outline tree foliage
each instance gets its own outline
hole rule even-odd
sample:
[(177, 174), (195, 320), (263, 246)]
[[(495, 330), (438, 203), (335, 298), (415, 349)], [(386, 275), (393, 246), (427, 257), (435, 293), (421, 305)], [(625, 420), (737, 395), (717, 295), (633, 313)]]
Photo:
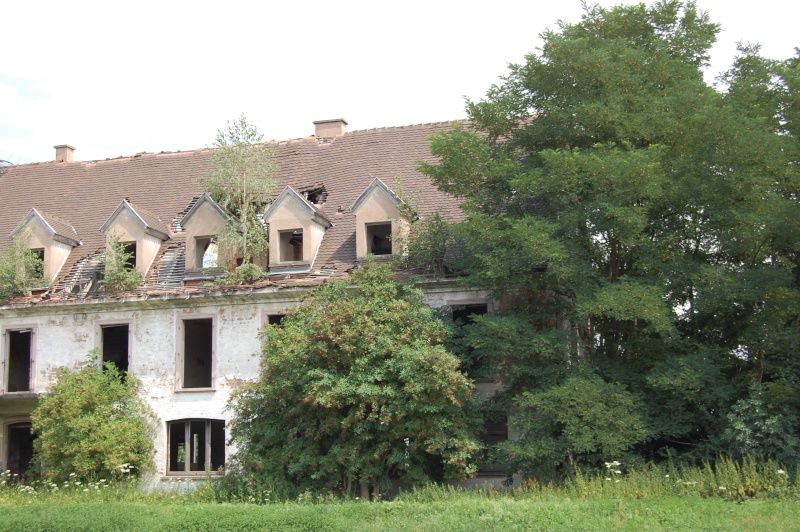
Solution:
[(331, 281), (314, 291), (277, 325), (269, 326), (264, 335), (262, 370), (259, 379), (238, 392), (232, 406), (235, 415), (230, 432), (238, 447), (236, 459), (245, 472), (284, 492), (328, 489), (351, 493), (360, 486), (362, 496), (369, 496), (368, 485), (376, 497), (394, 477), (414, 484), (439, 475), (449, 478), (465, 478), (475, 471), (469, 460), (479, 448), (468, 410), (472, 384), (458, 368), (459, 360), (443, 348), (444, 328), (422, 301), (421, 290), (393, 281), (390, 266), (371, 264), (353, 273), (349, 282)]
[(4, 252), (0, 253), (0, 301), (8, 299), (15, 295), (26, 293), (33, 288), (41, 287), (49, 283), (43, 277), (43, 265), (41, 259), (32, 251), (27, 248), (30, 233), (29, 229), (19, 233), (13, 238), (11, 246)]
[[(224, 209), (231, 215), (225, 228), (218, 237), (218, 247), (221, 259), (228, 263), (241, 256), (243, 265), (252, 263), (253, 258), (265, 254), (268, 247), (268, 232), (259, 215), (263, 213), (264, 207), (275, 191), (278, 162), (273, 146), (263, 142), (263, 136), (242, 114), (238, 119), (228, 122), (226, 129), (218, 131), (212, 147), (211, 160), (213, 169), (208, 176), (200, 181), (205, 191)], [(230, 280), (251, 281), (259, 275), (253, 266), (248, 265), (238, 278)]]
[(521, 441), (506, 448), (529, 468), (568, 461), (567, 442), (576, 437), (543, 399), (566, 405), (568, 390), (576, 400), (600, 385), (594, 380), (575, 389), (567, 384), (589, 371), (620, 395), (620, 425), (586, 423), (596, 445), (572, 446), (597, 464), (623, 449), (608, 442), (609, 431), (648, 460), (671, 450), (676, 457), (713, 458), (721, 449), (721, 434), (732, 426), (727, 414), (748, 418), (743, 402), (753, 384), (778, 383), (792, 392), (786, 408), (798, 415), (800, 383), (800, 259), (798, 147), (798, 58), (780, 62), (760, 58), (757, 47), (743, 47), (717, 89), (704, 83), (702, 70), (719, 27), (693, 4), (664, 0), (650, 6), (588, 7), (581, 21), (543, 33), (544, 46), (517, 66), (480, 101), (467, 103), (471, 124), (434, 137), (431, 149), (440, 162), (421, 166), (441, 188), (461, 197), (470, 219), (454, 229), (466, 237), (462, 266), (470, 283), (504, 296), (504, 316), (477, 320), (468, 336), (471, 353), (481, 355), (508, 386), (500, 400), (519, 409), (520, 419), (545, 419), (549, 428), (525, 422)]
[(139, 381), (131, 375), (123, 376), (113, 363), (101, 368), (96, 362), (95, 354), (88, 358), (88, 365), (78, 370), (60, 368), (50, 393), (40, 397), (38, 406), (31, 415), (32, 427), (37, 436), (34, 442), (35, 455), (33, 463), (41, 463), (43, 476), (53, 482), (65, 481), (73, 474), (82, 480), (117, 479), (130, 472), (136, 475), (153, 469), (153, 457), (154, 415), (146, 404), (138, 397)]
[(107, 246), (104, 255), (105, 268), (103, 278), (101, 283), (107, 291), (130, 291), (139, 287), (143, 281), (143, 275), (131, 262), (134, 257), (134, 253), (127, 251), (124, 243), (120, 241), (120, 236), (113, 232), (108, 238)]

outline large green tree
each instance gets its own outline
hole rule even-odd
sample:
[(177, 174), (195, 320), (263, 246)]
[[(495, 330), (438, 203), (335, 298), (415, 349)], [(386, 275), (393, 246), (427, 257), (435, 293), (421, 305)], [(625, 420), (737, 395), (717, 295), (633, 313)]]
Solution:
[(231, 215), (225, 228), (218, 236), (218, 247), (220, 259), (229, 265), (237, 257), (242, 260), (234, 275), (228, 275), (222, 279), (222, 283), (250, 282), (264, 275), (263, 270), (253, 264), (253, 259), (264, 255), (268, 248), (268, 231), (260, 217), (266, 204), (274, 195), (279, 167), (277, 156), (273, 147), (263, 141), (263, 134), (243, 115), (228, 123), (226, 128), (217, 132), (211, 154), (212, 171), (199, 182), (213, 199)]
[[(719, 27), (693, 4), (664, 0), (650, 6), (588, 7), (581, 21), (543, 33), (544, 46), (517, 66), (479, 102), (468, 102), (470, 126), (436, 136), (431, 149), (441, 162), (421, 166), (441, 188), (461, 197), (470, 219), (456, 228), (466, 246), (460, 254), (469, 282), (504, 296), (504, 314), (479, 318), (465, 335), (470, 355), (486, 361), (483, 371), (501, 377), (508, 388), (496, 399), (517, 414), (522, 440), (505, 446), (508, 462), (527, 471), (549, 470), (565, 462), (595, 464), (627, 452), (654, 459), (671, 449), (686, 456), (713, 457), (721, 447), (733, 403), (748, 398), (754, 383), (776, 415), (794, 416), (798, 413), (800, 324), (797, 139), (797, 60), (776, 63), (759, 57), (757, 48), (744, 48), (717, 88), (704, 83), (703, 70)], [(615, 395), (608, 403), (622, 418), (613, 423), (597, 423), (572, 405), (604, 387), (587, 374), (601, 378)], [(570, 428), (582, 421), (593, 434), (584, 434), (587, 445), (570, 444)], [(557, 411), (541, 402), (555, 397), (566, 411)], [(542, 455), (543, 437), (549, 437), (551, 453)]]
[(234, 415), (230, 433), (238, 447), (236, 461), (247, 475), (285, 493), (313, 490), (334, 490), (349, 494), (359, 489), (363, 498), (378, 497), (394, 477), (413, 484), (437, 477), (464, 478), (475, 471), (469, 461), (479, 448), (468, 406), (473, 385), (459, 369), (459, 360), (443, 348), (444, 326), (423, 302), (420, 289), (394, 281), (389, 266), (371, 264), (354, 272), (348, 281), (330, 281), (314, 291), (277, 325), (269, 326), (264, 335), (262, 370), (258, 379), (238, 392), (232, 404)]

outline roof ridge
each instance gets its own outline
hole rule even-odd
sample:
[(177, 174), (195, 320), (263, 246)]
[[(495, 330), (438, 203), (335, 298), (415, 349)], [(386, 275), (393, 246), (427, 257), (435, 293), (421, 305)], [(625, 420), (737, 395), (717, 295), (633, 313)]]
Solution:
[(396, 126), (384, 126), (380, 127), (349, 131), (344, 134), (344, 136), (354, 134), (360, 134), (384, 131), (428, 127), (432, 127), (452, 124), (457, 123), (469, 123), (469, 119), (455, 119), (449, 120), (413, 124)]

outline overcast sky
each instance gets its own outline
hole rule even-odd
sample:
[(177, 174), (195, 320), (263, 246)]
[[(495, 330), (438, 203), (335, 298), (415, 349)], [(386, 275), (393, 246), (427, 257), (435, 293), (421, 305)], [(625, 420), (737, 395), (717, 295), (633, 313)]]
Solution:
[[(358, 2), (346, 0), (262, 2), (80, 1), (41, 2), (29, 0), (3, 3), (0, 51), (0, 159), (17, 164), (53, 160), (55, 144), (73, 144), (76, 160), (95, 160), (144, 152), (190, 150), (210, 145), (217, 130), (242, 112), (270, 139), (283, 140), (313, 135), (313, 120), (343, 117), (351, 130), (465, 118), (463, 95), (477, 100), (506, 72), (506, 64), (521, 61), (541, 44), (539, 34), (560, 20), (578, 22), (582, 11), (579, 0), (461, 2), (448, 1)], [(699, 0), (699, 4), (723, 30), (713, 51), (711, 71), (715, 74), (729, 67), (737, 41), (760, 42), (764, 56), (786, 60), (799, 44), (800, 3), (783, 0)], [(621, 2), (602, 0), (599, 4), (610, 7)]]

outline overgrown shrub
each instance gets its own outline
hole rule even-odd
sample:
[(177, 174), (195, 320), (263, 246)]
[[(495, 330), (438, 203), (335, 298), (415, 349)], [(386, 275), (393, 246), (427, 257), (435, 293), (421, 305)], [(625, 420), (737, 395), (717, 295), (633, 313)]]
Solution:
[(124, 243), (120, 242), (120, 238), (116, 233), (112, 233), (109, 237), (106, 250), (104, 255), (105, 263), (105, 271), (103, 280), (101, 282), (107, 291), (130, 291), (140, 286), (143, 281), (143, 274), (129, 263), (135, 254), (126, 251)]
[(154, 451), (152, 440), (155, 416), (146, 404), (138, 397), (139, 381), (131, 375), (123, 375), (112, 363), (101, 368), (96, 362), (96, 353), (91, 353), (85, 367), (75, 370), (60, 368), (50, 394), (42, 396), (37, 407), (31, 415), (32, 427), (37, 436), (34, 442), (35, 456), (32, 463), (41, 464), (43, 477), (53, 482), (63, 482), (72, 476), (82, 480), (117, 479), (151, 470)]
[(0, 255), (0, 301), (7, 299), (17, 294), (25, 293), (33, 288), (40, 287), (47, 284), (43, 277), (43, 265), (41, 259), (27, 247), (28, 237), (30, 233), (30, 228), (15, 237), (10, 248)]

